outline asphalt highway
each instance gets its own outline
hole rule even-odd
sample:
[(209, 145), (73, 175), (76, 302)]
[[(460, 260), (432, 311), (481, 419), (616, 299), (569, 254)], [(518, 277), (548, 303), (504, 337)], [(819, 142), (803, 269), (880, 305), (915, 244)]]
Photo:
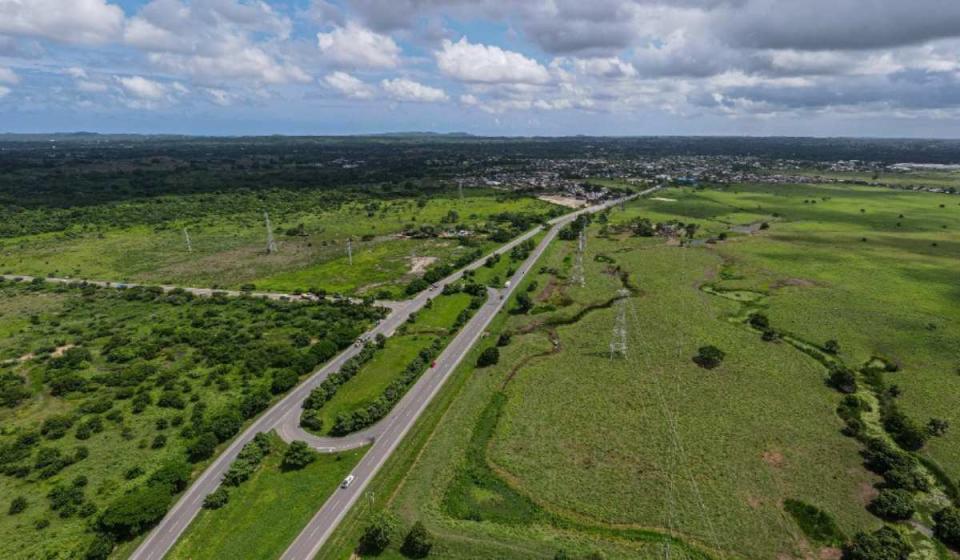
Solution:
[[(257, 433), (275, 430), (285, 439), (302, 439), (322, 451), (331, 452), (373, 443), (353, 472), (355, 480), (348, 488), (336, 490), (282, 556), (287, 560), (312, 558), (359, 497), (369, 482), (400, 442), (449, 376), (503, 306), (512, 292), (533, 266), (562, 227), (583, 213), (595, 213), (619, 204), (620, 199), (567, 214), (550, 221), (551, 228), (512, 277), (509, 288), (489, 289), (489, 300), (474, 315), (436, 360), (436, 365), (427, 371), (383, 420), (367, 430), (335, 441), (310, 435), (299, 427), (299, 417), (303, 402), (313, 389), (361, 350), (355, 344), (335, 357), (260, 416), (217, 457), (184, 493), (131, 556), (131, 560), (159, 560), (165, 556), (201, 509), (204, 498), (218, 487), (223, 476), (240, 451)], [(410, 300), (390, 305), (391, 313), (362, 336), (372, 338), (379, 333), (389, 337), (412, 313), (421, 309), (427, 301), (439, 295), (446, 284), (458, 281), (466, 270), (481, 267), (489, 255), (448, 276)], [(492, 253), (501, 254), (543, 231), (538, 227), (505, 244)], [(626, 198), (633, 198), (653, 192), (654, 188)]]

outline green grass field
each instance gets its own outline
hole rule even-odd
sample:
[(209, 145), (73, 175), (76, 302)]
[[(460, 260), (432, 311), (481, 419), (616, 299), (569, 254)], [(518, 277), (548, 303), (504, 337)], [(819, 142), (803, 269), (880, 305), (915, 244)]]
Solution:
[[(478, 193), (465, 198), (433, 198), (428, 200), (400, 199), (369, 204), (347, 203), (333, 209), (305, 209), (271, 217), (279, 252), (267, 255), (263, 217), (258, 213), (232, 214), (167, 223), (160, 226), (133, 226), (118, 228), (87, 228), (78, 226), (63, 232), (0, 240), (0, 271), (40, 276), (52, 275), (80, 278), (234, 288), (250, 283), (263, 290), (290, 291), (319, 288), (338, 293), (399, 295), (402, 283), (416, 275), (428, 262), (447, 262), (472, 249), (460, 245), (455, 238), (405, 238), (397, 235), (407, 228), (451, 226), (442, 223), (451, 210), (458, 214), (457, 229), (475, 230), (495, 226), (490, 217), (504, 212), (546, 214), (556, 206), (533, 198), (498, 198), (492, 193)], [(353, 238), (353, 265), (348, 265), (347, 238)], [(187, 227), (193, 250), (188, 253), (182, 228)], [(485, 250), (494, 246), (481, 236), (476, 242)], [(303, 235), (286, 235), (287, 231), (302, 225)]]
[(193, 560), (226, 558), (239, 559), (255, 559), (278, 558), (330, 495), (337, 490), (339, 484), (362, 457), (366, 448), (336, 455), (320, 455), (318, 459), (302, 470), (284, 471), (279, 467), (286, 444), (274, 436), (274, 449), (251, 479), (231, 491), (230, 499), (227, 505), (217, 510), (202, 510), (185, 533), (166, 557), (171, 560)]
[[(492, 331), (514, 333), (497, 366), (477, 370), (469, 357), (393, 461), (394, 473), (379, 475), (373, 486), (378, 496), (391, 495), (388, 507), (408, 525), (422, 519), (436, 538), (439, 557), (551, 558), (559, 548), (577, 556), (600, 550), (611, 558), (663, 558), (665, 533), (679, 538), (670, 546), (715, 557), (804, 558), (835, 553), (836, 535), (818, 543), (782, 505), (792, 499), (825, 511), (845, 537), (882, 524), (865, 509), (878, 479), (862, 467), (859, 442), (840, 434), (843, 424), (834, 411), (841, 397), (825, 384), (826, 371), (818, 361), (786, 343), (769, 343), (731, 318), (742, 316), (744, 304), (700, 289), (705, 283), (736, 292), (740, 300), (763, 309), (776, 327), (817, 345), (832, 337), (840, 342), (842, 359), (857, 368), (876, 354), (901, 365), (887, 380), (904, 389), (897, 401), (909, 415), (924, 423), (931, 415), (956, 423), (957, 366), (960, 362), (956, 278), (960, 278), (958, 197), (880, 189), (831, 186), (737, 185), (724, 190), (671, 189), (610, 213), (611, 229), (636, 217), (699, 223), (698, 239), (726, 232), (729, 240), (685, 249), (657, 238), (596, 238), (597, 225), (591, 226), (586, 255), (587, 287), (567, 285), (573, 243), (557, 241), (539, 263), (547, 273), (533, 275), (535, 308), (528, 316), (500, 316)], [(610, 360), (608, 345), (617, 311), (611, 301), (621, 286), (618, 271), (626, 271), (635, 290), (627, 302), (628, 358)], [(346, 558), (372, 512), (353, 512), (318, 558)], [(931, 439), (923, 452), (957, 478), (957, 432)], [(712, 343), (728, 353), (722, 366), (706, 372), (691, 361), (699, 346)], [(732, 228), (763, 222), (771, 226), (749, 235)]]

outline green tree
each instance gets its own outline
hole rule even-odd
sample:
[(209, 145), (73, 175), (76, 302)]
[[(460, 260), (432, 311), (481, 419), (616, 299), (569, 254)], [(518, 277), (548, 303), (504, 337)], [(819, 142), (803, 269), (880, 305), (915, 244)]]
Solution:
[(696, 364), (705, 369), (713, 369), (719, 366), (725, 358), (725, 353), (714, 345), (709, 345), (698, 348), (698, 354), (692, 359)]
[(161, 519), (165, 514), (170, 504), (171, 496), (165, 487), (146, 485), (138, 488), (132, 492), (119, 497), (104, 510), (97, 523), (101, 530), (119, 539), (126, 539), (134, 537), (144, 532)]
[(371, 524), (366, 527), (360, 539), (358, 547), (358, 553), (365, 555), (377, 555), (383, 552), (389, 545), (397, 528), (397, 520), (385, 512), (383, 512), (375, 517)]
[(872, 500), (868, 507), (872, 513), (884, 519), (892, 521), (899, 521), (909, 519), (915, 513), (915, 503), (912, 493), (906, 490), (900, 489), (891, 489), (885, 488), (880, 491), (877, 497)]
[(187, 448), (189, 458), (193, 462), (197, 462), (202, 461), (212, 456), (219, 442), (217, 436), (211, 432), (202, 432)]
[(948, 545), (956, 549), (960, 549), (960, 508), (954, 507), (950, 507), (939, 510), (935, 513), (933, 517), (935, 523), (934, 528), (935, 536)]
[(477, 360), (477, 367), (482, 367), (480, 368), (491, 366), (497, 364), (499, 360), (499, 350), (495, 347), (489, 347), (482, 351)]
[(417, 521), (405, 537), (404, 542), (401, 548), (401, 552), (408, 557), (413, 558), (424, 558), (428, 556), (432, 548), (433, 544), (432, 540), (430, 536), (422, 522)]
[(834, 355), (838, 354), (840, 350), (840, 345), (836, 340), (832, 339), (825, 342), (824, 346), (824, 350), (828, 353)]
[(304, 468), (317, 459), (317, 453), (313, 450), (303, 441), (294, 441), (287, 448), (282, 459), (282, 468), (285, 470), (298, 470)]
[(218, 509), (226, 505), (229, 500), (229, 492), (225, 487), (220, 486), (213, 492), (209, 494), (204, 498), (203, 507), (207, 509)]
[(844, 546), (842, 560), (907, 560), (913, 549), (896, 530), (889, 527), (884, 527), (872, 533), (858, 533), (851, 542)]
[(27, 507), (28, 503), (26, 499), (22, 496), (18, 496), (11, 501), (8, 511), (8, 515), (15, 515), (24, 511)]

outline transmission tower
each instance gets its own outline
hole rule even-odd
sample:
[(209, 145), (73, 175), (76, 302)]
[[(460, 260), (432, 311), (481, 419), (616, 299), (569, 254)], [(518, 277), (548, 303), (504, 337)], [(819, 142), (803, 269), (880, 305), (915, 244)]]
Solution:
[(463, 179), (459, 179), (458, 182), (458, 192), (460, 200), (463, 200), (464, 196), (463, 195)]
[(348, 238), (347, 243), (347, 252), (349, 265), (352, 266), (352, 238)]
[(183, 233), (188, 252), (192, 252), (192, 246), (191, 239), (188, 232), (186, 227), (183, 228)]
[(618, 300), (616, 306), (617, 314), (610, 344), (610, 358), (612, 359), (618, 355), (622, 357), (626, 357), (628, 347), (627, 342), (626, 308), (627, 299), (629, 295), (629, 291), (625, 289), (621, 289), (618, 293)]
[(267, 245), (266, 249), (268, 254), (275, 253), (277, 252), (277, 247), (276, 243), (274, 239), (273, 232), (271, 224), (268, 213), (264, 211), (265, 224), (267, 232)]
[(581, 229), (579, 234), (578, 243), (578, 248), (575, 257), (575, 262), (571, 278), (571, 282), (582, 287), (585, 286), (585, 276), (583, 262), (583, 256), (585, 248), (586, 239), (585, 230)]

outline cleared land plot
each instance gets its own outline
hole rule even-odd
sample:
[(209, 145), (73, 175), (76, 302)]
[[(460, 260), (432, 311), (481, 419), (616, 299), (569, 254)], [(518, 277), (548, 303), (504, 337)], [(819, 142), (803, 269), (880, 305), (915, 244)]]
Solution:
[(301, 470), (283, 471), (280, 465), (286, 445), (274, 437), (274, 449), (251, 479), (231, 490), (229, 502), (223, 508), (216, 510), (203, 510), (168, 555), (168, 559), (249, 559), (278, 558), (301, 530), (365, 453), (365, 449), (334, 455), (321, 455), (312, 463)]

